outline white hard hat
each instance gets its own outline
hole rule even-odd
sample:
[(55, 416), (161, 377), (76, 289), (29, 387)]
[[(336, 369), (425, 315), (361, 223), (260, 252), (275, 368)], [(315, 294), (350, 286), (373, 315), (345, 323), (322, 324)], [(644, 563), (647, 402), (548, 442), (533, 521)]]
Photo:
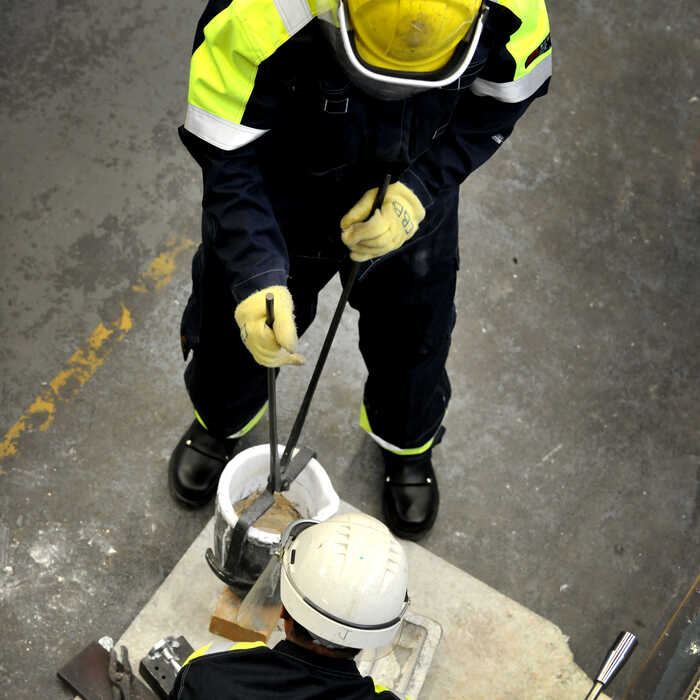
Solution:
[(362, 649), (382, 647), (391, 643), (398, 631), (408, 606), (407, 585), (408, 579), (407, 560), (403, 548), (383, 523), (365, 514), (351, 513), (336, 516), (307, 528), (287, 545), (282, 553), (281, 586), (281, 601), (292, 618), (319, 638), (340, 646)]

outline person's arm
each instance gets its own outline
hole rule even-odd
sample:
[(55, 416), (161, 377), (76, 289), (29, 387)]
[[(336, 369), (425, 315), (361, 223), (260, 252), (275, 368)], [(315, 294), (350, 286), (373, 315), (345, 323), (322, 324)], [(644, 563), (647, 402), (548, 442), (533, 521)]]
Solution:
[(257, 163), (254, 143), (229, 152), (214, 147), (195, 136), (184, 127), (180, 127), (180, 138), (201, 167), (203, 176), (202, 223), (202, 238), (209, 243), (225, 269), (232, 294), (237, 303), (257, 291), (276, 285), (287, 285), (288, 261), (286, 247), (263, 186)]
[(197, 27), (190, 67), (187, 116), (180, 132), (181, 140), (203, 170), (203, 236), (223, 264), (234, 299), (239, 302), (257, 291), (276, 285), (285, 285), (288, 277), (288, 259), (286, 247), (264, 186), (257, 158), (257, 141), (282, 118), (285, 91), (265, 62), (290, 35), (275, 15), (274, 4), (269, 6), (269, 18), (257, 5), (252, 14), (250, 4), (223, 0), (209, 0)]
[(547, 93), (551, 72), (551, 44), (548, 18), (544, 0), (501, 0), (500, 3), (490, 2), (488, 25), (492, 43), (485, 65), (474, 82), (460, 99), (453, 119), (445, 131), (434, 143), (400, 178), (419, 198), (426, 208), (432, 203), (433, 198), (440, 190), (457, 186), (472, 172), (489, 159), (512, 132), (517, 121), (536, 98)]

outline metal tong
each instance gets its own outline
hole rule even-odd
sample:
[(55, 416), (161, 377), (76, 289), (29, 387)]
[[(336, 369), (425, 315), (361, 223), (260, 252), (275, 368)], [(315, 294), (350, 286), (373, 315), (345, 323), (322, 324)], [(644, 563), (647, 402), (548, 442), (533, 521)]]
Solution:
[[(346, 304), (358, 273), (360, 263), (353, 261), (350, 267), (346, 281), (343, 288), (311, 378), (280, 460), (280, 464), (283, 476), (301, 432), (317, 385)], [(368, 219), (381, 207), (391, 180), (391, 175), (387, 174), (378, 190), (370, 212)]]
[[(269, 486), (273, 493), (278, 492), (282, 490), (282, 480), (280, 466), (278, 458), (277, 418), (276, 403), (276, 368), (270, 367), (267, 372), (269, 424), (270, 462), (270, 477)], [(266, 324), (272, 330), (274, 321), (274, 297), (272, 293), (267, 293), (266, 298)]]
[(131, 685), (133, 674), (128, 655), (128, 651), (125, 646), (121, 646), (122, 657), (120, 662), (118, 659), (116, 650), (113, 646), (109, 653), (108, 676), (112, 686), (112, 694), (113, 700), (131, 700)]

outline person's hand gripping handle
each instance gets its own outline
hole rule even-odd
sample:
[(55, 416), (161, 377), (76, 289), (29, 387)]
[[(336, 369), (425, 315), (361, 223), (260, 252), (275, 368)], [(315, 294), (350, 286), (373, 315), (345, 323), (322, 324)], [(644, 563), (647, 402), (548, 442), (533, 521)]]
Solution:
[[(278, 285), (265, 288), (253, 293), (238, 304), (235, 311), (235, 320), (239, 326), (242, 341), (253, 356), (257, 363), (266, 367), (277, 367), (287, 364), (304, 364), (304, 357), (294, 352), (297, 344), (297, 335), (294, 317), (294, 307), (292, 297), (286, 286)], [(272, 293), (274, 297), (275, 317), (271, 327), (267, 322), (266, 296)]]
[(380, 257), (399, 248), (415, 234), (426, 212), (417, 195), (407, 186), (400, 181), (387, 186), (386, 196), (379, 200), (377, 188), (370, 189), (363, 196), (341, 219), (342, 241), (350, 249), (350, 256), (353, 261), (361, 262)]

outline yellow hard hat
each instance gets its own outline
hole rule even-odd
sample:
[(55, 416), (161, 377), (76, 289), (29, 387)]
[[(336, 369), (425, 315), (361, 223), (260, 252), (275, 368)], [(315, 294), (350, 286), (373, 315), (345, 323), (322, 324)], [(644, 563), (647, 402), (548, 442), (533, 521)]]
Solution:
[(346, 0), (358, 55), (365, 63), (382, 70), (406, 73), (426, 73), (439, 70), (450, 60), (458, 43), (465, 38), (482, 4), (482, 0)]

